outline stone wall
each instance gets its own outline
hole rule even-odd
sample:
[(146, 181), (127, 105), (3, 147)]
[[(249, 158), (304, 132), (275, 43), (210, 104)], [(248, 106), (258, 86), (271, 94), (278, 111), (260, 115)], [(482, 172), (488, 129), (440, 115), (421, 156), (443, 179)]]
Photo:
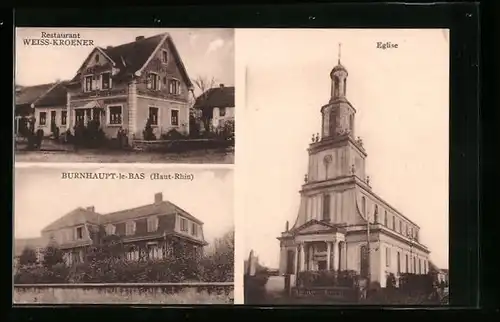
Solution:
[(14, 304), (21, 304), (232, 304), (234, 297), (234, 283), (134, 283), (116, 284), (32, 284), (14, 285)]

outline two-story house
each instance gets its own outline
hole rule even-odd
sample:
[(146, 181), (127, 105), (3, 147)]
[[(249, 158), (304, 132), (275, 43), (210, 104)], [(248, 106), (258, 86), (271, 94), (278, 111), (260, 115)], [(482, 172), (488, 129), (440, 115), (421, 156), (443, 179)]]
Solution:
[(228, 120), (234, 121), (235, 113), (235, 87), (227, 87), (220, 83), (219, 87), (209, 89), (203, 93), (197, 98), (193, 107), (195, 110), (200, 111), (204, 119), (208, 120), (207, 124), (209, 124), (215, 131), (224, 124)]
[(67, 130), (67, 112), (66, 108), (67, 98), (67, 91), (65, 86), (69, 81), (59, 81), (54, 83), (51, 89), (32, 103), (32, 108), (34, 109), (35, 123), (35, 131), (41, 129), (45, 136), (54, 136), (56, 137)]
[(107, 136), (112, 138), (116, 137), (119, 130), (124, 128), (130, 140), (143, 139), (143, 131), (149, 118), (156, 137), (173, 129), (185, 134), (189, 134), (189, 110), (188, 99), (192, 84), (171, 36), (167, 32), (151, 37), (136, 37), (134, 41), (117, 46), (95, 47), (82, 64), (74, 77), (67, 85), (68, 92), (67, 101), (68, 128), (73, 131), (75, 125), (81, 123), (86, 124), (91, 120), (97, 121)]
[(94, 207), (78, 208), (68, 213), (47, 226), (42, 231), (42, 238), (47, 245), (51, 241), (55, 242), (65, 253), (65, 259), (68, 265), (84, 261), (86, 252), (98, 242), (97, 238), (99, 230), (104, 228), (105, 234), (119, 236), (125, 247), (127, 260), (163, 259), (171, 256), (178, 257), (187, 254), (199, 255), (203, 254), (203, 247), (208, 244), (204, 241), (203, 222), (171, 202), (164, 200), (161, 193), (157, 193), (154, 197), (154, 202), (147, 205), (106, 214), (100, 214), (95, 211)]

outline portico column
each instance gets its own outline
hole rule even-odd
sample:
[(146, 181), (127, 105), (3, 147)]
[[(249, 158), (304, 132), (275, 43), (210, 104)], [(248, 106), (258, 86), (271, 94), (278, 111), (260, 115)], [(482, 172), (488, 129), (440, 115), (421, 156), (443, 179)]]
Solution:
[(333, 245), (334, 250), (334, 270), (337, 271), (339, 270), (339, 255), (340, 257), (339, 248), (339, 242), (337, 241), (335, 241)]
[(330, 270), (331, 256), (331, 242), (329, 241), (325, 242), (327, 243), (327, 270)]
[(342, 254), (343, 258), (342, 260), (343, 270), (347, 270), (348, 268), (347, 261), (348, 257), (347, 252), (347, 243), (344, 241), (342, 244)]
[(306, 261), (304, 247), (304, 243), (301, 243), (300, 246), (300, 271), (304, 271), (305, 261)]
[(294, 274), (297, 275), (298, 271), (298, 265), (299, 249), (299, 245), (297, 245), (296, 248), (295, 252), (294, 269)]

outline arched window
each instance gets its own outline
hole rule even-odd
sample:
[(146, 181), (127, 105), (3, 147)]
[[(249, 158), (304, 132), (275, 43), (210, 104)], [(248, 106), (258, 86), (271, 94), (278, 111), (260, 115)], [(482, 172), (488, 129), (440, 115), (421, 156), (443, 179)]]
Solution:
[(340, 82), (338, 77), (336, 75), (334, 78), (334, 97), (338, 97), (339, 95), (339, 82)]
[(401, 273), (401, 265), (400, 256), (400, 252), (397, 252), (397, 272), (398, 274)]
[(388, 226), (388, 219), (387, 212), (385, 209), (384, 216), (384, 225), (387, 226)]
[(328, 180), (329, 168), (330, 165), (332, 161), (332, 156), (330, 155), (326, 155), (323, 160), (324, 168), (325, 166), (325, 180)]
[(405, 265), (406, 273), (410, 273), (409, 260), (408, 254), (406, 254), (405, 257)]
[(416, 261), (416, 257), (413, 257), (413, 271), (416, 275), (417, 270)]
[(378, 223), (378, 205), (375, 205), (374, 218), (374, 222), (375, 224)]
[(364, 196), (363, 195), (361, 200), (362, 202), (362, 214), (366, 216), (366, 200)]
[(343, 85), (344, 83), (343, 90), (343, 95), (346, 96), (346, 80), (348, 79), (344, 78)]
[(330, 113), (329, 124), (329, 132), (330, 136), (335, 136), (337, 128), (338, 112), (339, 114), (338, 108), (333, 108)]
[(354, 131), (354, 114), (350, 114), (349, 119), (349, 128), (352, 134)]
[(323, 221), (327, 221), (328, 223), (330, 220), (330, 195), (328, 194), (324, 194), (323, 197), (323, 213), (322, 217)]

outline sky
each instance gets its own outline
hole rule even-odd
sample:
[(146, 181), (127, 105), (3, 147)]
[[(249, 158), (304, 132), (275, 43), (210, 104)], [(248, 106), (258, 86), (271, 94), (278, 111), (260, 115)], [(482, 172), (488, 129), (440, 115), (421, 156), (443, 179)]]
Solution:
[(51, 33), (55, 32), (72, 33), (79, 33), (82, 39), (93, 40), (95, 45), (100, 47), (115, 46), (134, 41), (137, 36), (152, 36), (166, 32), (170, 33), (191, 79), (200, 77), (209, 79), (214, 78), (217, 86), (223, 84), (234, 87), (234, 29), (166, 29), (144, 28), (16, 28), (16, 59), (15, 78), (17, 84), (27, 86), (48, 83), (73, 78), (80, 66), (94, 47), (42, 46), (28, 46), (24, 44), (23, 39), (40, 38), (42, 32)]
[(15, 174), (15, 191), (14, 218), (15, 238), (38, 237), (44, 227), (78, 207), (85, 207), (94, 206), (96, 212), (103, 214), (154, 203), (154, 193), (162, 192), (164, 200), (170, 201), (204, 222), (204, 237), (209, 243), (234, 227), (233, 180), (233, 171), (226, 169), (200, 170), (191, 168), (171, 167), (141, 169), (139, 165), (99, 168), (89, 165), (82, 165), (74, 167), (64, 167), (64, 171), (95, 171), (128, 173), (129, 172), (169, 172), (194, 173), (194, 181), (146, 180), (141, 181), (127, 180), (61, 180), (61, 167), (16, 167)]
[[(244, 84), (237, 93), (237, 106), (245, 106), (238, 110), (237, 118), (246, 122), (239, 122), (236, 161), (238, 196), (237, 213), (244, 214), (241, 224), (245, 227), (243, 240), (245, 257), (252, 248), (262, 264), (277, 269), (279, 261), (279, 242), (276, 238), (284, 231), (287, 220), (292, 226), (298, 213), (300, 197), (299, 192), (307, 167), (308, 157), (307, 150), (312, 134), (321, 131), (321, 106), (327, 104), (330, 97), (330, 72), (337, 63), (339, 43), (341, 43), (341, 63), (348, 69), (347, 98), (357, 111), (355, 122), (356, 136), (362, 137), (367, 154), (366, 169), (373, 191), (421, 227), (420, 236), (421, 242), (429, 247), (431, 260), (440, 268), (448, 268), (448, 237), (449, 69), (449, 39), (447, 30), (322, 29), (259, 29), (236, 30), (236, 82)], [(377, 49), (377, 42), (389, 42), (399, 45), (397, 49)]]

